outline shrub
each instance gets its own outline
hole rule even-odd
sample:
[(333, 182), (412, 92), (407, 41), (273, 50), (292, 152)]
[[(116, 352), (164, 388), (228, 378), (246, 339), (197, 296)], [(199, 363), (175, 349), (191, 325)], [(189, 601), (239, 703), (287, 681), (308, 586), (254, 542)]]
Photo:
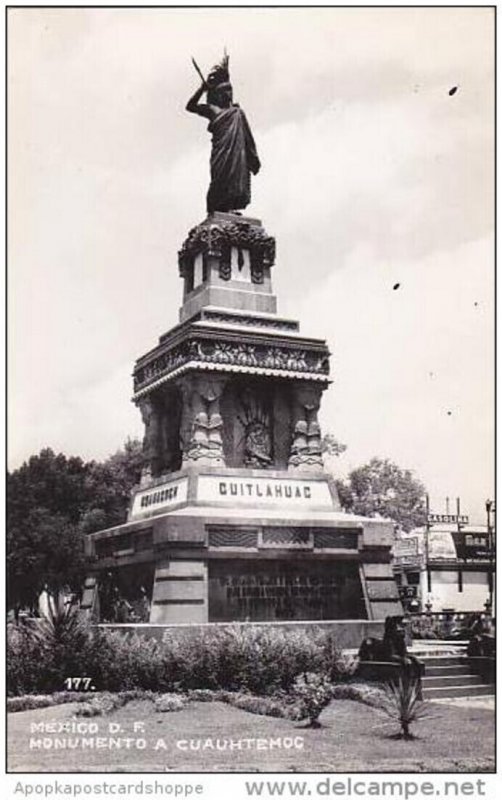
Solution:
[(161, 646), (157, 640), (136, 634), (124, 634), (119, 631), (98, 631), (96, 642), (100, 642), (96, 650), (96, 655), (89, 667), (95, 683), (101, 689), (111, 691), (123, 691), (138, 688), (154, 691), (164, 691), (172, 688), (171, 672), (169, 668), (170, 654)]
[(121, 707), (134, 700), (146, 700), (155, 701), (157, 697), (155, 693), (147, 690), (137, 689), (135, 690), (125, 691), (116, 693), (104, 692), (94, 695), (91, 699), (87, 698), (80, 708), (77, 709), (76, 715), (88, 717), (105, 715)]
[(84, 672), (91, 665), (99, 662), (99, 637), (91, 632), (90, 626), (79, 618), (75, 610), (70, 608), (51, 616), (28, 620), (23, 625), (12, 625), (8, 627), (7, 640), (7, 687), (9, 695), (19, 695), (27, 693), (55, 692), (64, 688), (66, 678), (91, 674)]
[(11, 697), (7, 699), (7, 712), (14, 712), (49, 707), (61, 704), (75, 702), (85, 702), (88, 698), (85, 694), (76, 692), (57, 692), (52, 694), (36, 695), (30, 694), (17, 697)]
[(385, 696), (381, 684), (361, 683), (350, 683), (333, 684), (332, 691), (332, 695), (333, 699), (348, 699), (353, 700), (375, 707), (381, 707), (385, 701)]
[(7, 673), (7, 690), (9, 695), (23, 695), (27, 693), (43, 691), (43, 686), (49, 654), (39, 641), (33, 636), (30, 628), (16, 625), (9, 625), (7, 629), (7, 650), (8, 654)]
[(302, 718), (307, 717), (309, 727), (320, 727), (319, 718), (322, 711), (330, 702), (332, 698), (332, 687), (327, 675), (311, 672), (307, 672), (297, 678), (293, 687), (293, 694), (297, 699), (302, 710)]
[(196, 636), (188, 638), (180, 638), (170, 632), (164, 635), (163, 644), (169, 651), (171, 658), (171, 670), (184, 690), (200, 688), (214, 689), (221, 688), (231, 691), (245, 691), (258, 694), (272, 694), (278, 691), (286, 691), (291, 688), (298, 674), (308, 669), (322, 669), (333, 655), (333, 649), (327, 647), (326, 636), (310, 635), (304, 632), (287, 632), (271, 628), (235, 626), (205, 630)]
[(275, 699), (267, 696), (258, 696), (246, 693), (230, 692), (220, 692), (218, 697), (216, 698), (228, 704), (251, 713), (293, 720), (299, 720), (303, 718), (301, 708), (291, 697)]
[(218, 696), (219, 693), (213, 690), (207, 689), (191, 689), (186, 692), (186, 696), (189, 701), (204, 702), (212, 702), (217, 699), (221, 699)]
[(119, 695), (109, 694), (104, 693), (91, 698), (80, 706), (76, 712), (76, 716), (91, 717), (105, 715), (122, 706), (124, 703)]
[(177, 695), (168, 693), (162, 695), (155, 700), (154, 706), (155, 712), (169, 712), (182, 710), (185, 706), (185, 703), (181, 697)]
[(65, 678), (73, 676), (89, 676), (97, 690), (115, 692), (139, 688), (160, 692), (187, 691), (196, 689), (237, 691), (260, 695), (270, 695), (290, 691), (298, 675), (306, 671), (326, 673), (331, 680), (344, 680), (352, 674), (352, 664), (337, 648), (332, 634), (325, 631), (284, 631), (269, 627), (229, 625), (223, 628), (208, 628), (187, 637), (168, 631), (161, 642), (141, 635), (91, 628), (74, 618), (69, 618), (54, 625), (41, 623), (34, 627), (15, 626), (9, 631), (8, 648), (8, 690), (11, 695), (54, 692), (63, 689)]

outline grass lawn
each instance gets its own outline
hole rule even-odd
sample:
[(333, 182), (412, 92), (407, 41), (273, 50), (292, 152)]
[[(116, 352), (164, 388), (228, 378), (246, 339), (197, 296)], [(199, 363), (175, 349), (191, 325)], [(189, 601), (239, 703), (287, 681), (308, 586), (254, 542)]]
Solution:
[[(349, 700), (334, 700), (321, 716), (322, 728), (306, 730), (301, 723), (252, 714), (219, 702), (191, 702), (182, 711), (156, 714), (150, 701), (135, 701), (104, 717), (86, 718), (74, 717), (77, 703), (8, 714), (8, 768), (10, 772), (226, 772), (230, 771), (364, 772), (445, 772), (494, 771), (495, 712), (484, 708), (461, 708), (444, 704), (430, 705), (432, 718), (419, 721), (411, 728), (418, 738), (410, 742), (392, 739), (399, 728), (368, 706)], [(55, 739), (106, 741), (110, 737), (146, 741), (146, 748), (114, 749), (84, 748), (80, 741), (77, 749), (30, 749), (30, 737), (53, 743)], [(35, 732), (31, 727), (37, 723), (55, 724), (60, 722), (99, 726), (98, 732)], [(241, 741), (241, 749), (229, 749), (229, 742)], [(111, 723), (122, 726), (119, 732), (108, 732)], [(296, 736), (299, 747), (285, 747)], [(134, 723), (143, 723), (143, 729), (134, 731)], [(271, 748), (270, 739), (277, 741)]]

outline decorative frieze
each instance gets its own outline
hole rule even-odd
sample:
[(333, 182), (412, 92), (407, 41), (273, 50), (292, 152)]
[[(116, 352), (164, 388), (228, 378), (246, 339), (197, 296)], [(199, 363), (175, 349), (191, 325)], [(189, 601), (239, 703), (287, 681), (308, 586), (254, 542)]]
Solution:
[(191, 361), (201, 364), (228, 365), (238, 367), (255, 367), (269, 371), (317, 374), (327, 378), (329, 371), (329, 355), (325, 348), (312, 350), (302, 347), (290, 347), (278, 345), (245, 343), (236, 341), (225, 342), (214, 339), (194, 336), (172, 348), (152, 357), (150, 361), (137, 368), (134, 377), (134, 387), (136, 392)]

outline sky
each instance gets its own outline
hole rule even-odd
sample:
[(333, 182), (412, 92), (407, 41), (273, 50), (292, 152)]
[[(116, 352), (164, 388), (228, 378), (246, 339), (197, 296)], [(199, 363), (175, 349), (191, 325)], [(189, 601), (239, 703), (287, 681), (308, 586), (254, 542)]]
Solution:
[(199, 82), (190, 60), (193, 55), (205, 72), (228, 50), (235, 101), (245, 108), (262, 164), (246, 214), (259, 217), (278, 245), (272, 277), (280, 315), (299, 320), (303, 334), (326, 338), (331, 351), (332, 384), (323, 397), (320, 421), (348, 450), (329, 464), (339, 477), (377, 455), (414, 471), (429, 490), (434, 511), (445, 511), (445, 497), (461, 498), (462, 512), (483, 523), (485, 500), (493, 495), (494, 429), (494, 138), (493, 11), (489, 8), (309, 8), (305, 9), (11, 8), (8, 15), (8, 404), (8, 464), (12, 470), (43, 447), (89, 459), (102, 459), (118, 449), (128, 437), (142, 436), (141, 417), (131, 400), (133, 363), (177, 322), (182, 289), (176, 255), (190, 228), (204, 219), (211, 142), (204, 120), (183, 110)]

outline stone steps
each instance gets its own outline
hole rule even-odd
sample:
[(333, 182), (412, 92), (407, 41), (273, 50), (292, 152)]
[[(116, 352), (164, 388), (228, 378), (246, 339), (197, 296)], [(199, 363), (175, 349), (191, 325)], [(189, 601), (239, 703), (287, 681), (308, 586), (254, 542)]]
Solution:
[(454, 655), (449, 654), (425, 656), (420, 659), (425, 664), (425, 673), (423, 679), (423, 700), (430, 700), (443, 698), (466, 697), (495, 694), (495, 688), (493, 684), (486, 681), (480, 676), (472, 672), (472, 667), (464, 651)]
[(478, 675), (466, 673), (468, 674), (461, 674), (442, 676), (432, 676), (426, 675), (423, 679), (423, 689), (426, 690), (433, 688), (459, 686), (477, 685), (483, 682)]
[(472, 674), (469, 666), (464, 664), (434, 665), (427, 664), (427, 677), (441, 677), (453, 675), (457, 675)]
[[(487, 695), (495, 696), (495, 685), (474, 672), (472, 665), (466, 654), (466, 642), (430, 641), (415, 641), (408, 649), (409, 653), (419, 659), (425, 665), (425, 671), (423, 679), (423, 696), (425, 700), (443, 699)], [(357, 650), (351, 650), (350, 654), (357, 655)]]
[(434, 656), (416, 656), (427, 665), (425, 666), (434, 667), (457, 666), (468, 666), (467, 656), (463, 655), (436, 655)]
[(476, 685), (462, 685), (443, 687), (439, 687), (423, 689), (423, 700), (431, 700), (443, 698), (465, 697), (469, 697), (485, 695), (489, 695), (494, 696), (495, 692), (494, 684), (480, 683)]

